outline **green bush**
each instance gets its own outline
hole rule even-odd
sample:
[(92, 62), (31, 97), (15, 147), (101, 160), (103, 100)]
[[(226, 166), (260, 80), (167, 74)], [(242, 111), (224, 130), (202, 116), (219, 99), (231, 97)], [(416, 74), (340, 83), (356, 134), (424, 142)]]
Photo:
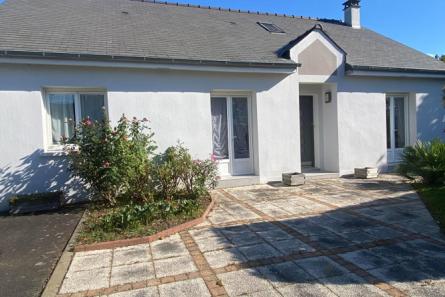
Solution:
[(150, 158), (156, 148), (153, 139), (153, 135), (145, 124), (146, 120), (139, 120), (135, 118), (131, 121), (122, 116), (114, 129), (107, 117), (102, 121), (93, 121), (87, 117), (76, 128), (74, 137), (66, 141), (71, 170), (74, 176), (78, 177), (88, 185), (92, 193), (97, 197), (106, 200), (111, 206), (119, 202), (123, 202), (128, 199), (141, 203), (151, 199), (149, 190), (145, 188), (148, 178), (146, 174), (151, 166)]
[(424, 184), (440, 184), (445, 182), (445, 144), (438, 139), (436, 139), (430, 142), (418, 142), (412, 147), (406, 147), (402, 156), (402, 161), (399, 166), (398, 169), (400, 173), (409, 178), (422, 177)]
[(206, 194), (208, 190), (216, 186), (217, 176), (217, 167), (215, 162), (211, 160), (193, 160), (188, 150), (179, 144), (178, 145), (167, 148), (165, 152), (155, 157), (151, 172), (153, 187), (158, 196), (171, 200), (183, 197), (191, 198)]

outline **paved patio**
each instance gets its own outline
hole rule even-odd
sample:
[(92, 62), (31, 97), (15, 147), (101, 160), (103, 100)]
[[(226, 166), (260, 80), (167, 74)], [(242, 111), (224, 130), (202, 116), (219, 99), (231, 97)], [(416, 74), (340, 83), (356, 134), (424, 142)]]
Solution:
[(414, 191), (397, 178), (388, 176), (375, 180), (336, 179), (311, 182), (301, 187), (291, 188), (269, 185), (219, 190), (214, 193), (218, 204), (205, 223), (190, 230), (150, 244), (107, 250), (76, 253), (60, 290), (60, 296), (107, 296), (112, 297), (173, 296), (250, 296), (254, 297), (269, 296), (445, 296), (445, 238)]

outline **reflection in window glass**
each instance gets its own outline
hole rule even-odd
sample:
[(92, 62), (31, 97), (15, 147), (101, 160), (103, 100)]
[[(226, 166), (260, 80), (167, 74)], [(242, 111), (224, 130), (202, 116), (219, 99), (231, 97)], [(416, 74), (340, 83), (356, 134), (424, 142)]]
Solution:
[(80, 96), (81, 114), (81, 118), (83, 119), (89, 117), (90, 119), (99, 121), (103, 119), (104, 95), (100, 94), (81, 94)]
[(234, 147), (234, 155), (235, 159), (246, 159), (250, 157), (249, 148), (249, 136), (248, 113), (248, 107), (247, 98), (243, 97), (234, 97), (232, 100), (233, 127)]
[(405, 124), (405, 101), (404, 97), (395, 97), (394, 100), (394, 130), (395, 144), (395, 148), (404, 148), (405, 146), (405, 133), (406, 129)]

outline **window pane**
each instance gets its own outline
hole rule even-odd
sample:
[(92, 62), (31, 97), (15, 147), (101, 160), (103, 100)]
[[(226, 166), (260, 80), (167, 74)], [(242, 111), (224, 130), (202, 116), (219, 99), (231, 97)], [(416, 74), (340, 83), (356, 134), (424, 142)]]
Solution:
[(52, 136), (52, 140), (53, 144), (60, 144), (62, 138), (72, 138), (74, 131), (75, 119), (74, 102), (75, 94), (49, 94), (49, 102), (51, 122)]
[(250, 157), (249, 149), (249, 136), (248, 113), (248, 107), (247, 98), (243, 97), (238, 98), (232, 98), (233, 127), (234, 145), (234, 155), (235, 159), (245, 159)]
[(406, 129), (405, 124), (405, 101), (404, 97), (395, 97), (394, 100), (394, 124), (395, 144), (395, 148), (404, 148), (405, 146), (405, 133)]
[(387, 144), (387, 148), (390, 149), (391, 147), (391, 126), (390, 107), (390, 99), (388, 96), (386, 99), (386, 130)]
[(228, 146), (228, 140), (227, 117), (227, 107), (226, 98), (222, 97), (215, 97), (211, 99), (211, 104), (212, 126), (213, 154), (216, 159), (229, 159)]
[(93, 120), (97, 120), (99, 121), (103, 119), (104, 96), (105, 95), (97, 94), (81, 94), (80, 96), (81, 114), (81, 118), (83, 119), (88, 117), (92, 119)]

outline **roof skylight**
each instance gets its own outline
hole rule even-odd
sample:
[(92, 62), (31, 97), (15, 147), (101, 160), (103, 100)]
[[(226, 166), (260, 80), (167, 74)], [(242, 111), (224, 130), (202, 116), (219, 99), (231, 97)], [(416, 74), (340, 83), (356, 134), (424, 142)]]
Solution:
[(271, 33), (285, 33), (285, 31), (276, 25), (271, 23), (267, 23), (259, 22), (257, 24), (261, 26), (264, 29)]

